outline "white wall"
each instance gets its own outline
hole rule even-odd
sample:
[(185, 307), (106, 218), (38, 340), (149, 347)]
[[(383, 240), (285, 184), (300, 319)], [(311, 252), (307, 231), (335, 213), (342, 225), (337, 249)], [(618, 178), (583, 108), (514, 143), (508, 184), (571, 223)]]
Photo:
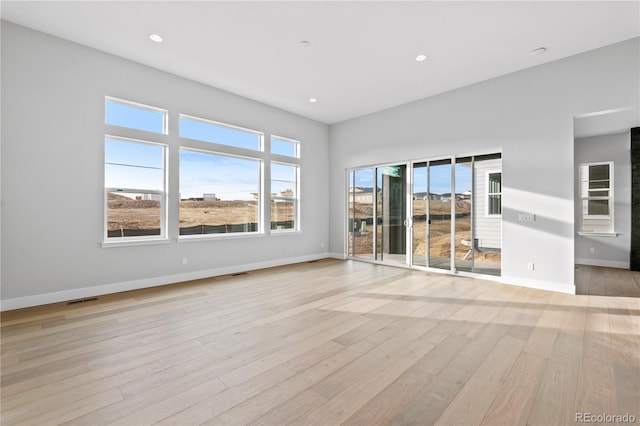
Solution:
[[(576, 139), (575, 144), (575, 222), (576, 226), (575, 255), (577, 263), (590, 265), (629, 268), (631, 233), (631, 175), (630, 152), (630, 135), (628, 131), (624, 133)], [(615, 231), (618, 235), (614, 237), (604, 236), (586, 236), (577, 234), (579, 228), (581, 209), (578, 178), (579, 164), (593, 162), (603, 162), (606, 161), (614, 161), (614, 195), (615, 199), (614, 212)], [(595, 253), (589, 252), (592, 247)]]
[[(176, 281), (203, 276), (326, 256), (328, 244), (328, 126), (210, 87), (3, 21), (2, 26), (2, 98), (2, 189), (2, 308), (6, 309)], [(170, 243), (132, 247), (102, 248), (103, 225), (104, 95), (117, 97), (169, 109), (171, 129), (177, 129), (177, 114), (181, 112), (301, 140), (301, 182), (302, 234), (296, 235), (176, 243), (178, 206), (176, 200), (169, 207)], [(169, 141), (170, 171), (169, 192), (178, 193), (177, 168), (178, 139), (172, 136)], [(182, 257), (188, 257), (188, 265), (182, 265)]]
[[(503, 172), (503, 228), (502, 275), (505, 282), (569, 292), (574, 292), (574, 233), (573, 116), (639, 104), (639, 38), (617, 44), (511, 74), (453, 91), (331, 126), (330, 130), (331, 198), (331, 251), (337, 254), (343, 254), (345, 229), (344, 169), (361, 165), (491, 151), (502, 148)], [(536, 222), (518, 222), (518, 214), (523, 212), (536, 214)], [(533, 271), (526, 269), (529, 262), (536, 264)]]

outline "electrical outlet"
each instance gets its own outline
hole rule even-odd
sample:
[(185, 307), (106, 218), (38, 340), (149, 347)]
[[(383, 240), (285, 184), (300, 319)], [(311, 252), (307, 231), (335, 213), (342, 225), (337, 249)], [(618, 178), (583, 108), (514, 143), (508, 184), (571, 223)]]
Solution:
[(518, 218), (519, 221), (522, 222), (535, 222), (535, 214), (531, 213), (519, 213)]
[(527, 269), (530, 271), (534, 271), (535, 269), (535, 264), (533, 262), (529, 262), (527, 265)]
[(183, 259), (182, 257), (182, 265), (186, 265), (188, 264), (188, 260), (185, 256)]
[(592, 246), (589, 250), (591, 254), (594, 254), (595, 252), (595, 248), (593, 247)]

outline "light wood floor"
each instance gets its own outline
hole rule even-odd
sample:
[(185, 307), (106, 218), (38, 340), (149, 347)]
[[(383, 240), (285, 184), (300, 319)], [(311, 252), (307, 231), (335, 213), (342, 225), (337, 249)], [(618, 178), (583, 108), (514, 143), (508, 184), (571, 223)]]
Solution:
[(597, 267), (585, 265), (576, 265), (575, 279), (576, 281), (576, 293), (580, 295), (610, 296), (615, 297), (640, 297), (640, 272), (630, 272), (632, 271), (617, 268)]
[(634, 415), (640, 423), (640, 298), (565, 295), (477, 280), (349, 261), (327, 260), (102, 297), (95, 301), (70, 305), (60, 304), (2, 313), (2, 425), (76, 424), (81, 425), (195, 424), (324, 425), (536, 424), (545, 425), (575, 424), (576, 413)]

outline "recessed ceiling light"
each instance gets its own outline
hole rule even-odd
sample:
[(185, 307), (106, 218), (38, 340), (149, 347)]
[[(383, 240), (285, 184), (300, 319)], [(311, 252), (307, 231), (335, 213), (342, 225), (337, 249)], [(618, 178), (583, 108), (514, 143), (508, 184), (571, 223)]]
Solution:
[(158, 34), (153, 33), (149, 34), (149, 39), (155, 42), (159, 43), (163, 41), (162, 37)]
[(310, 42), (306, 40), (302, 40), (301, 42), (300, 40), (300, 45), (304, 47), (306, 47), (310, 46)]
[(421, 54), (415, 57), (416, 61), (421, 62), (426, 60), (427, 58), (427, 56), (423, 54)]
[(531, 50), (530, 55), (535, 56), (541, 55), (546, 53), (547, 52), (547, 48), (545, 47), (541, 47)]
[(317, 99), (315, 98), (310, 98), (309, 101), (311, 103), (316, 103), (317, 101)]

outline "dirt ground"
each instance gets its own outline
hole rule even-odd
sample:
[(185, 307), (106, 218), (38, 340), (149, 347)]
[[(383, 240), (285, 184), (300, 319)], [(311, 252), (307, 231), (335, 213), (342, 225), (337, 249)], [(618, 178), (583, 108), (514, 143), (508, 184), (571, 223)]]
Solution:
[[(203, 225), (227, 225), (251, 223), (257, 223), (259, 216), (257, 201), (180, 201), (179, 219), (180, 227), (187, 227)], [(115, 194), (110, 194), (108, 213), (108, 227), (110, 231), (123, 229), (152, 229), (160, 227), (160, 202), (148, 200), (135, 200)], [(271, 215), (273, 221), (283, 221), (294, 220), (294, 203), (277, 202), (271, 204)]]
[[(451, 219), (437, 220), (431, 220), (430, 256), (450, 258), (451, 254)], [(426, 214), (426, 201), (414, 201), (413, 244), (413, 254), (419, 256), (426, 256), (426, 230), (427, 225), (426, 220), (416, 218)], [(471, 241), (470, 217), (456, 218), (456, 232), (455, 259), (463, 259), (471, 247), (462, 243), (463, 240)], [(354, 239), (349, 238), (348, 244), (350, 253), (355, 242), (356, 255), (364, 256), (373, 255), (373, 230), (372, 226), (365, 225), (365, 232), (357, 234)], [(355, 203), (355, 219), (362, 219), (371, 218), (373, 211), (372, 204)], [(431, 201), (431, 215), (448, 215), (451, 211), (451, 204), (447, 202)], [(476, 262), (500, 263), (500, 253), (486, 253), (475, 252), (474, 257)], [(470, 204), (464, 202), (456, 202), (456, 213), (470, 213)], [(380, 236), (383, 231), (382, 225), (378, 225), (378, 247), (382, 246)], [(353, 206), (349, 209), (352, 215), (354, 210)]]
[[(181, 227), (187, 227), (203, 225), (227, 225), (251, 223), (257, 223), (259, 216), (257, 201), (180, 201), (179, 222)], [(115, 194), (110, 194), (108, 214), (108, 231), (125, 229), (136, 230), (160, 229), (160, 202), (150, 200), (135, 200)], [(430, 255), (434, 257), (450, 257), (450, 219), (432, 220)], [(456, 219), (456, 245), (455, 253), (456, 259), (462, 259), (469, 250), (470, 246), (462, 244), (462, 240), (470, 241), (471, 237), (469, 216)], [(355, 254), (364, 256), (373, 254), (373, 227), (365, 224), (365, 231), (355, 236)], [(422, 219), (414, 219), (413, 228), (414, 240), (414, 254), (420, 256), (426, 255), (426, 221)], [(285, 221), (294, 219), (294, 205), (290, 203), (271, 203), (272, 221)], [(355, 203), (355, 219), (371, 221), (374, 207), (370, 204)], [(450, 202), (431, 202), (431, 215), (450, 215)], [(500, 263), (500, 253), (481, 253), (475, 252), (475, 261), (494, 263)], [(418, 218), (426, 213), (426, 202), (421, 200), (414, 203), (414, 218)], [(457, 202), (456, 207), (457, 213), (469, 213), (470, 205), (465, 202)], [(378, 247), (381, 247), (382, 225), (378, 225)], [(354, 239), (349, 238), (349, 252), (351, 253)], [(352, 205), (350, 212), (352, 217), (354, 209)]]

